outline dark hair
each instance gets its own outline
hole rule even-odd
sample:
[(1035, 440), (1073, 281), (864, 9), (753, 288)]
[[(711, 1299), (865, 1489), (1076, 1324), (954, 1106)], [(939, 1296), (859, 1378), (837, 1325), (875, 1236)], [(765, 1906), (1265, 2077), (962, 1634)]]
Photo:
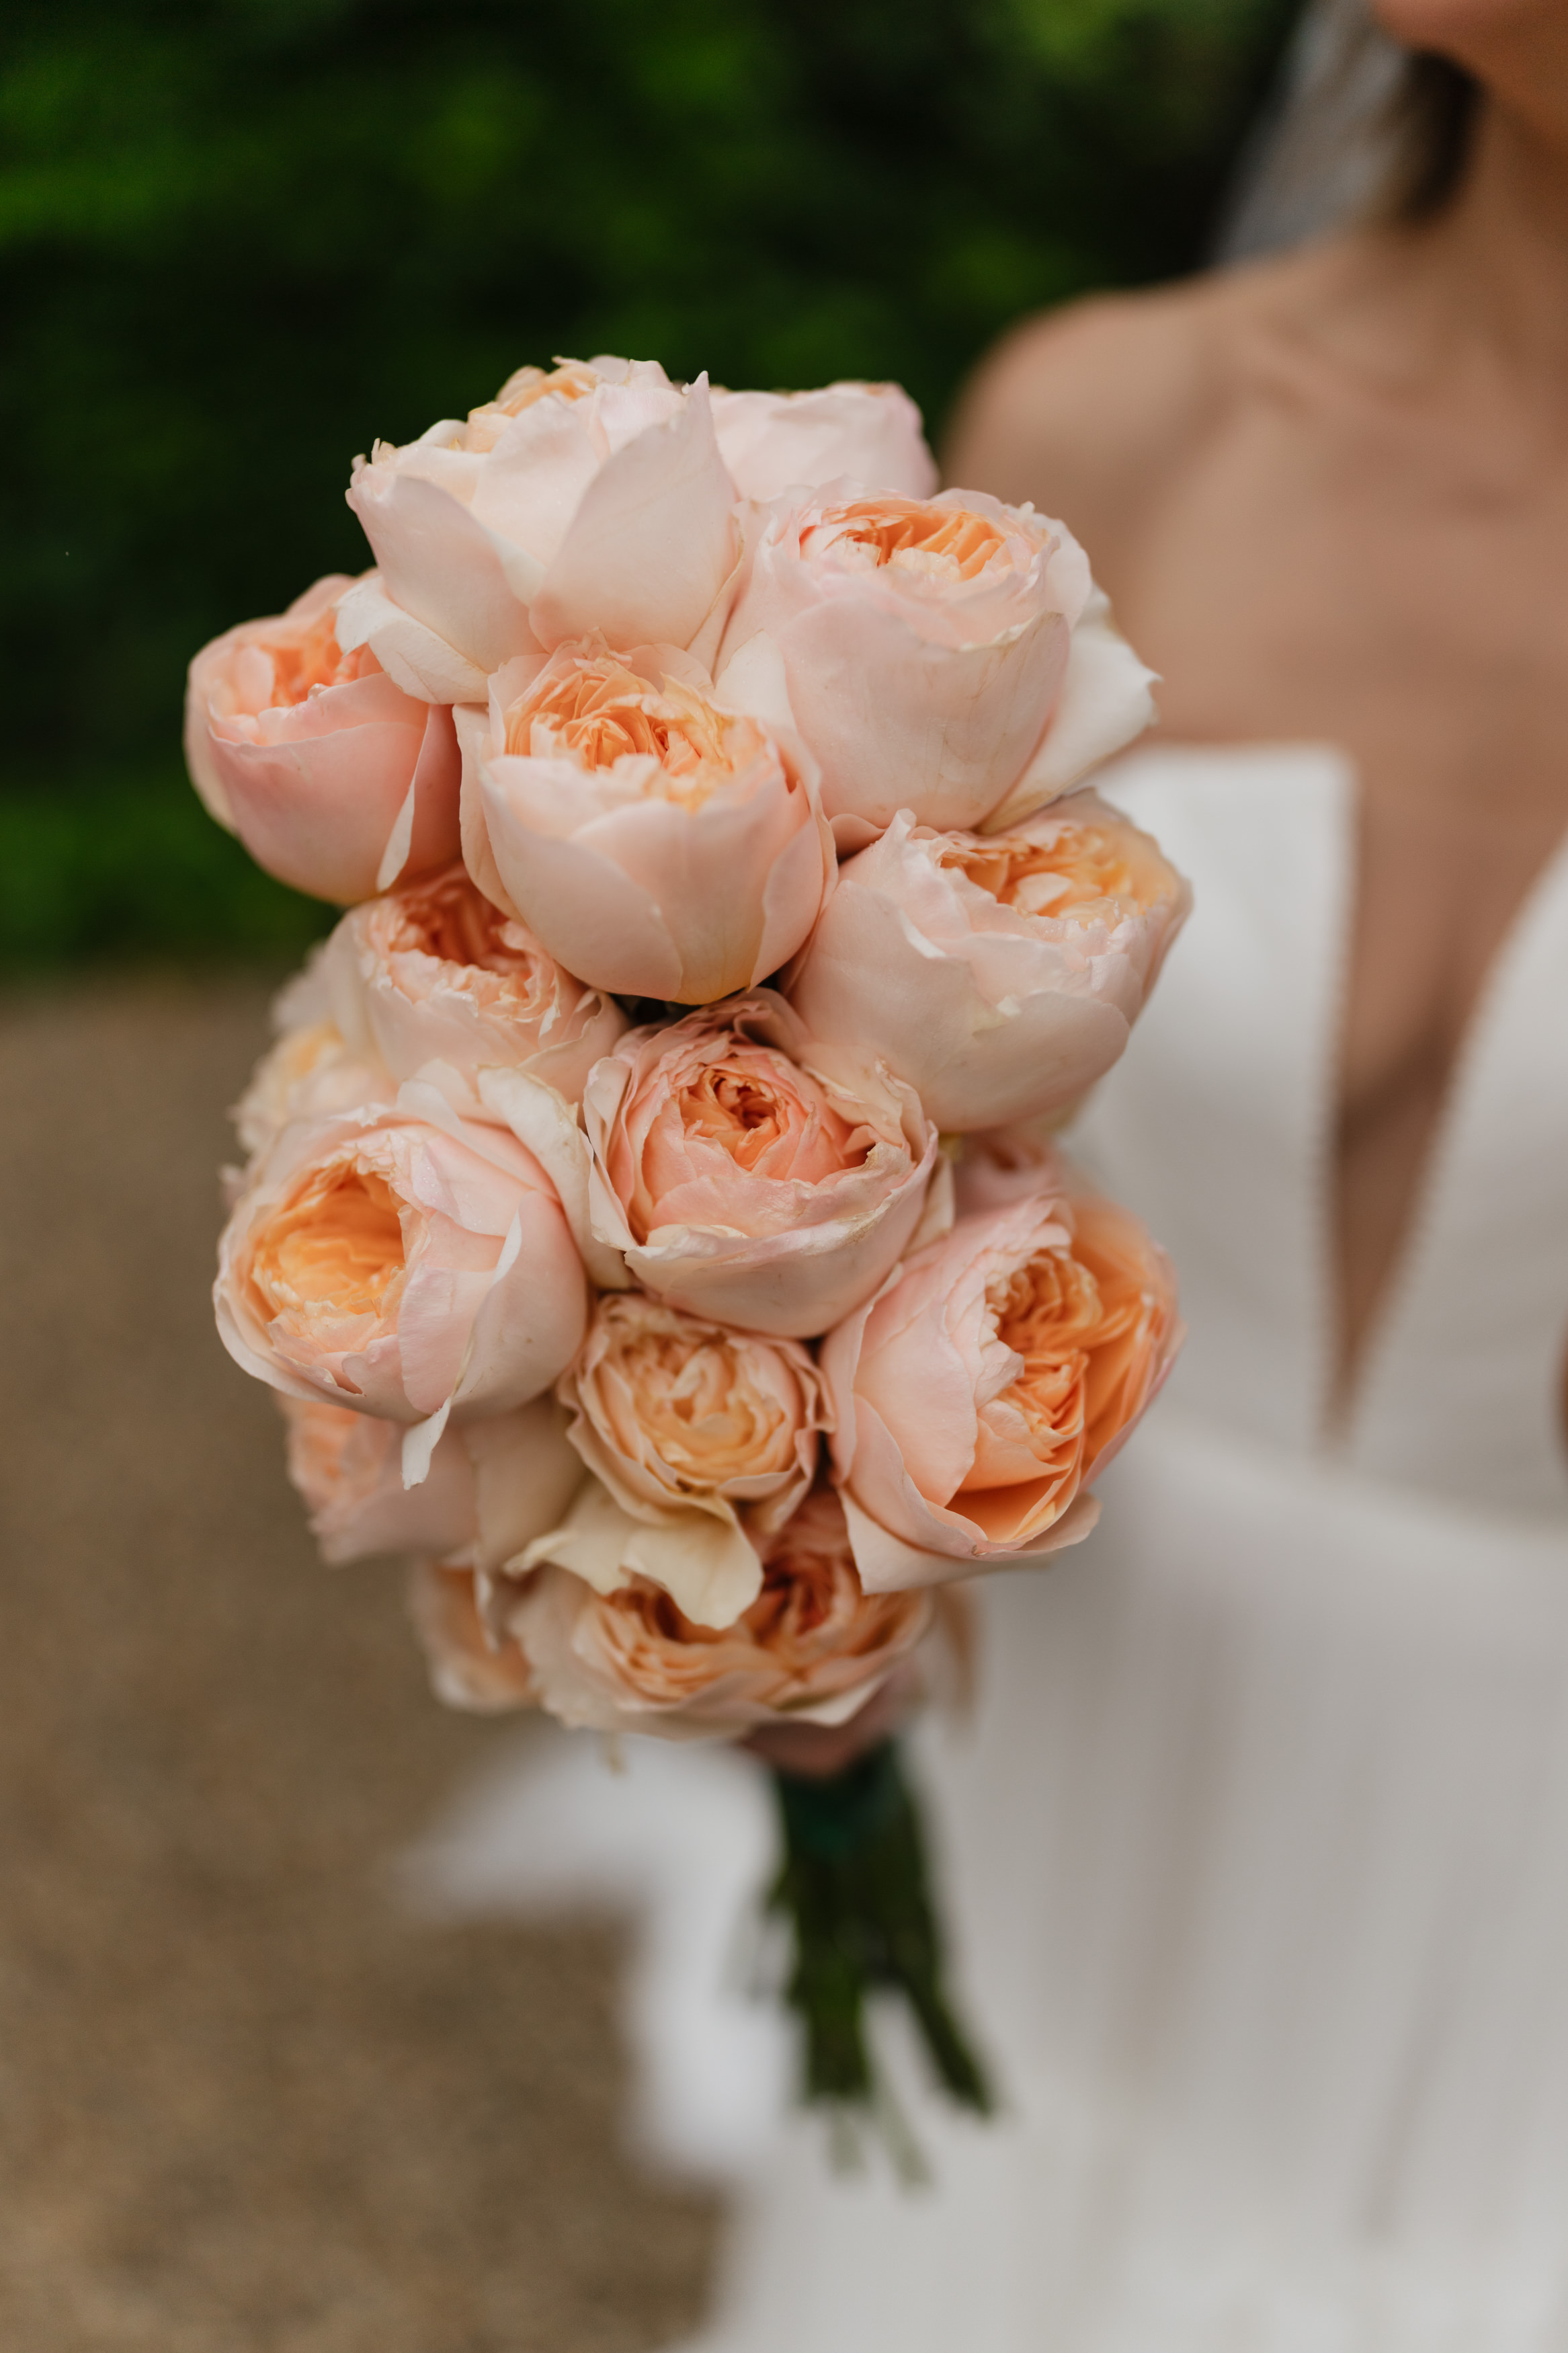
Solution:
[(1468, 164), (1479, 112), (1480, 84), (1465, 68), (1434, 52), (1414, 52), (1404, 61), (1400, 75), (1388, 101), (1384, 118), (1390, 151), (1390, 166), (1374, 210), (1379, 217), (1393, 224), (1413, 225), (1440, 213), (1458, 191)]

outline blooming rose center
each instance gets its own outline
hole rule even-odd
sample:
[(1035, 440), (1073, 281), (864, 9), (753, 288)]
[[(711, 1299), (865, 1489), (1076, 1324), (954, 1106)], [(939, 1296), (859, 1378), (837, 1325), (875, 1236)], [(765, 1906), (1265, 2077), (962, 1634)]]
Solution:
[(780, 1533), (768, 1551), (761, 1593), (744, 1614), (744, 1621), (760, 1645), (792, 1651), (809, 1644), (811, 1637), (834, 1622), (867, 1610), (840, 1505), (836, 1495), (817, 1490)]
[(296, 1327), (321, 1314), (353, 1317), (383, 1314), (405, 1262), (398, 1198), (379, 1174), (342, 1162), (314, 1172), (270, 1219), (254, 1247), (251, 1275), (271, 1314)]
[(494, 399), (469, 411), (462, 445), (472, 454), (486, 454), (494, 448), (509, 423), (544, 398), (555, 396), (573, 403), (592, 394), (599, 381), (588, 368), (578, 363), (565, 363), (547, 371), (530, 365), (515, 371)]
[(702, 696), (677, 681), (667, 681), (661, 691), (612, 659), (584, 660), (566, 675), (542, 682), (507, 714), (506, 750), (510, 754), (570, 758), (587, 771), (604, 771), (628, 756), (648, 757), (658, 765), (646, 789), (653, 796), (695, 810), (753, 759), (766, 739), (752, 721), (721, 712)]
[(641, 1430), (667, 1467), (684, 1483), (709, 1489), (729, 1478), (777, 1468), (781, 1438), (786, 1447), (794, 1427), (780, 1398), (749, 1377), (742, 1348), (720, 1333), (693, 1326), (673, 1314), (652, 1318), (641, 1301), (628, 1304), (611, 1296), (600, 1304), (600, 1328), (607, 1335), (606, 1368), (618, 1379)]
[(591, 370), (579, 362), (560, 363), (548, 371), (529, 365), (513, 372), (493, 401), (470, 413), (470, 417), (498, 410), (509, 417), (515, 417), (547, 396), (558, 396), (571, 402), (591, 395), (599, 381)]
[(803, 535), (802, 553), (814, 558), (829, 554), (848, 569), (884, 568), (969, 582), (993, 565), (1010, 563), (1006, 535), (991, 518), (957, 509), (892, 497), (853, 502), (826, 511), (819, 522)]
[(905, 1591), (880, 1596), (863, 1592), (839, 1499), (829, 1488), (815, 1489), (769, 1546), (763, 1588), (742, 1619), (755, 1642), (784, 1668), (803, 1673), (820, 1661), (870, 1657), (894, 1641), (908, 1639), (931, 1609), (927, 1594)]
[(1126, 839), (1105, 827), (1062, 826), (1049, 841), (961, 837), (942, 849), (938, 862), (944, 869), (956, 869), (1000, 902), (1031, 916), (1071, 917), (1079, 922), (1115, 918), (1129, 908), (1140, 911), (1150, 902), (1154, 877), (1142, 873), (1128, 855)]
[(1003, 1397), (1023, 1416), (1033, 1445), (1044, 1456), (1050, 1452), (1063, 1433), (1081, 1421), (1089, 1349), (1100, 1338), (1103, 1317), (1099, 1288), (1091, 1272), (1065, 1249), (1054, 1248), (1041, 1250), (1009, 1275), (999, 1277), (987, 1287), (986, 1299), (998, 1339), (1023, 1359), (1022, 1367)]
[(335, 614), (331, 608), (309, 624), (294, 640), (266, 647), (272, 667), (272, 707), (293, 707), (307, 700), (313, 689), (343, 683), (380, 670), (380, 664), (367, 646), (344, 656), (334, 635)]
[[(870, 1597), (862, 1591), (836, 1498), (828, 1497), (838, 1525), (811, 1520), (819, 1496), (812, 1496), (796, 1517), (808, 1523), (797, 1531), (792, 1520), (776, 1541), (757, 1598), (732, 1626), (717, 1630), (692, 1623), (664, 1589), (639, 1577), (596, 1601), (596, 1607), (619, 1624), (632, 1646), (621, 1661), (630, 1686), (658, 1696), (671, 1671), (686, 1671), (694, 1688), (703, 1681), (693, 1646), (718, 1647), (730, 1653), (749, 1648), (786, 1678), (855, 1658), (871, 1659), (893, 1641), (905, 1641), (930, 1611), (929, 1596), (909, 1592)], [(638, 1645), (652, 1644), (656, 1656), (638, 1659)], [(667, 1644), (679, 1653), (673, 1660), (657, 1657)]]
[(808, 1179), (864, 1163), (871, 1147), (869, 1134), (840, 1118), (812, 1087), (808, 1077), (763, 1051), (709, 1062), (681, 1091), (679, 1108), (687, 1135), (718, 1145), (741, 1168), (755, 1172), (783, 1144), (795, 1145), (790, 1174)]
[(458, 978), (479, 973), (496, 976), (502, 986), (486, 994), (515, 1001), (523, 1013), (537, 1017), (551, 1002), (557, 975), (552, 961), (533, 946), (520, 925), (504, 917), (459, 869), (428, 885), (405, 890), (385, 904), (386, 928), (383, 942), (387, 955), (416, 954), (449, 966)]

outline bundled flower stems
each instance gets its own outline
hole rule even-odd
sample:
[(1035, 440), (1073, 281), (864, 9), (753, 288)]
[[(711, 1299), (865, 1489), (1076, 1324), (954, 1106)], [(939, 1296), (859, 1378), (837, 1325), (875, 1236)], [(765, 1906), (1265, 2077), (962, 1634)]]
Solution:
[[(1120, 1055), (1189, 901), (1157, 845), (1094, 796), (1088, 778), (1150, 720), (1149, 681), (1061, 524), (936, 481), (915, 408), (897, 387), (846, 384), (789, 396), (677, 385), (656, 364), (602, 359), (518, 372), (491, 403), (355, 463), (350, 491), (375, 568), (316, 583), (281, 616), (230, 629), (191, 664), (185, 747), (204, 802), (269, 873), (348, 910), (279, 1004), (279, 1033), (236, 1113), (243, 1148), (215, 1293), (224, 1345), (283, 1402), (291, 1473), (327, 1560), (414, 1555), (414, 1616), (440, 1697), (464, 1708), (542, 1707), (569, 1725), (698, 1740), (879, 1722), (924, 1672), (945, 1587), (1045, 1558), (1093, 1525), (1092, 1483), (1159, 1388), (1180, 1340), (1172, 1269), (1134, 1218), (1089, 1189), (1044, 1139)], [(796, 1935), (789, 1997), (805, 2020), (808, 2095), (854, 2105), (873, 2096), (862, 2013), (868, 1989), (901, 1989), (952, 2093), (982, 2106), (984, 2081), (948, 2007), (917, 1812), (885, 1738), (822, 1781), (779, 1776), (785, 1852), (775, 1894)]]

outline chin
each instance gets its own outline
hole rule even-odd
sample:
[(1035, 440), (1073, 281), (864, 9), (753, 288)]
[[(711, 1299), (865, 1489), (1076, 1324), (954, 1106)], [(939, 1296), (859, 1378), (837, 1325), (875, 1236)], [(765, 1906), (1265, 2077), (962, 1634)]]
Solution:
[(1568, 0), (1371, 0), (1371, 14), (1382, 29), (1409, 48), (1436, 53), (1469, 71), (1500, 103), (1539, 125), (1568, 132)]
[(1372, 0), (1371, 14), (1384, 31), (1409, 47), (1443, 53), (1486, 79), (1490, 63), (1512, 71), (1528, 63), (1539, 69), (1568, 69), (1568, 0)]

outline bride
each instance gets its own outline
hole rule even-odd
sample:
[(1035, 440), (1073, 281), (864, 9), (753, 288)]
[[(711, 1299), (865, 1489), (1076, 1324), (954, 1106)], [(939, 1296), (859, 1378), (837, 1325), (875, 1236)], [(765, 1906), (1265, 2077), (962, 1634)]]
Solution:
[(977, 1708), (968, 1733), (923, 1725), (916, 1747), (946, 1861), (963, 1978), (1008, 2094), (999, 2126), (918, 2109), (935, 2189), (834, 2178), (810, 2120), (789, 2133), (740, 2219), (709, 2349), (719, 2353), (1537, 2353), (1568, 2345), (1568, 1467), (1562, 1412), (1568, 1264), (1568, 0), (1378, 0), (1382, 31), (1404, 46), (1391, 181), (1376, 216), (1299, 250), (1150, 295), (1092, 302), (1015, 333), (973, 384), (950, 452), (951, 479), (1060, 514), (1086, 544), (1132, 644), (1163, 676), (1160, 735), (1100, 780), (1194, 879), (1197, 912), (1131, 1047), (1073, 1141), (1175, 1255), (1192, 1338), (1165, 1401), (1104, 1485), (1101, 1532), (1051, 1570), (983, 1583)]

